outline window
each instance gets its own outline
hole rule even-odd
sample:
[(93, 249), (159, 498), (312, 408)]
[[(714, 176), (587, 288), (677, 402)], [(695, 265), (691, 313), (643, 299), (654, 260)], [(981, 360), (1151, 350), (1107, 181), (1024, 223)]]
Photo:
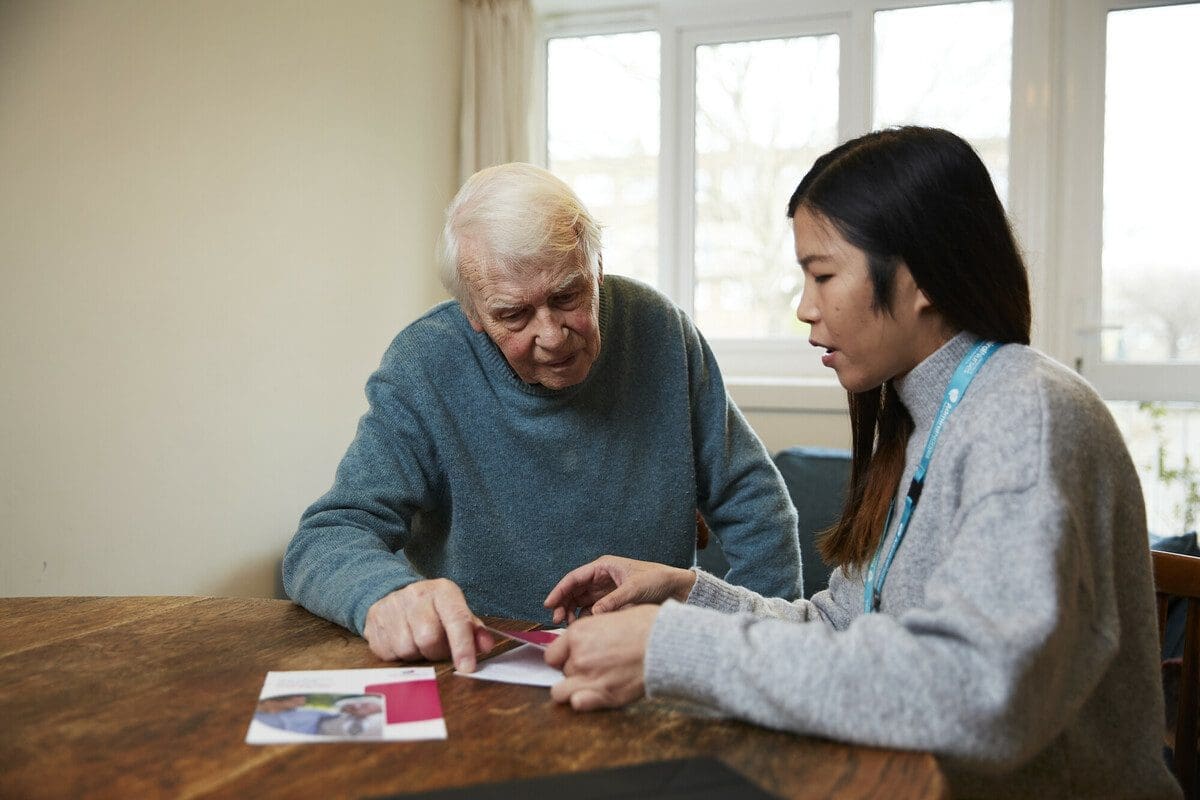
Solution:
[[(592, 35), (611, 41), (637, 30), (657, 41), (657, 111), (627, 91), (602, 121), (605, 137), (622, 140), (625, 125), (657, 126), (657, 156), (644, 162), (642, 199), (654, 197), (654, 223), (643, 222), (635, 257), (606, 260), (606, 269), (647, 277), (693, 316), (718, 355), (735, 398), (743, 408), (775, 412), (844, 407), (844, 396), (807, 345), (805, 328), (790, 317), (803, 280), (793, 263), (783, 203), (816, 154), (872, 128), (908, 122), (946, 126), (967, 138), (982, 155), (1013, 220), (1032, 275), (1035, 345), (1082, 373), (1109, 402), (1141, 473), (1153, 532), (1177, 533), (1200, 517), (1200, 312), (1200, 250), (1190, 244), (1200, 182), (1200, 104), (1193, 100), (1200, 68), (1200, 3), (1193, 0), (959, 0), (808, 0), (645, 0), (639, 12), (620, 11), (630, 0), (536, 0), (550, 54), (561, 40)], [(613, 80), (591, 68), (574, 84), (576, 94), (593, 97)], [(548, 96), (547, 141), (558, 141), (554, 95)], [(561, 65), (547, 61), (550, 84)], [(598, 213), (613, 229), (626, 224)]]
[(623, 20), (621, 11), (604, 12), (605, 4), (543, 1), (546, 164), (572, 184), (606, 227), (605, 271), (633, 276), (658, 286), (695, 319), (730, 375), (811, 378), (833, 383), (808, 342), (808, 328), (793, 316), (802, 290), (802, 272), (795, 265), (785, 203), (816, 157), (841, 141), (879, 125), (920, 121), (959, 129), (980, 149), (1004, 194), (1008, 185), (1013, 25), (1012, 0), (988, 0), (913, 8), (884, 8), (859, 0), (796, 9), (794, 3), (770, 0), (760, 5), (762, 19), (746, 21), (743, 7), (733, 2), (699, 3), (664, 0)]
[(1108, 12), (1104, 103), (1101, 327), (1100, 358), (1107, 362), (1200, 362), (1200, 317), (1195, 304), (1200, 295), (1200, 254), (1195, 245), (1194, 225), (1200, 208), (1195, 195), (1200, 183), (1200, 151), (1196, 146), (1200, 123), (1200, 104), (1196, 98), (1200, 56), (1195, 44), (1200, 34), (1200, 5), (1115, 10)]
[(1008, 177), (1013, 18), (1011, 1), (996, 0), (879, 11), (874, 15), (874, 63), (873, 128), (907, 124), (919, 124), (947, 128), (969, 141), (985, 161), (1001, 199), (1008, 198)]
[(1110, 408), (1129, 448), (1131, 456), (1140, 476), (1146, 505), (1149, 531), (1152, 535), (1169, 536), (1197, 530), (1200, 519), (1200, 403), (1130, 402), (1110, 402)]
[(1200, 35), (1200, 3), (1094, 2), (1069, 5), (1064, 60), (1070, 75), (1096, 77), (1071, 88), (1080, 100), (1063, 115), (1064, 169), (1060, 266), (1063, 286), (1060, 313), (1047, 321), (1059, 332), (1059, 352), (1072, 354), (1076, 368), (1108, 399), (1141, 475), (1151, 532), (1170, 536), (1195, 529), (1200, 508), (1200, 320), (1194, 306), (1200, 294), (1200, 252), (1190, 243), (1197, 210), (1194, 187), (1200, 184), (1200, 155), (1195, 146), (1200, 110), (1193, 100), (1200, 59), (1194, 45)]
[(547, 45), (547, 166), (574, 188), (591, 212), (604, 224), (602, 248), (606, 268), (653, 284), (657, 278), (659, 115), (659, 38), (656, 31), (554, 38)]
[[(838, 144), (839, 36), (825, 35), (696, 44), (694, 48), (694, 149), (693, 304), (695, 321), (709, 338), (807, 337), (807, 327), (796, 320), (794, 313), (802, 282), (800, 270), (789, 267), (796, 260), (784, 212), (786, 200), (817, 156)], [(788, 85), (788, 102), (780, 102), (780, 84)]]

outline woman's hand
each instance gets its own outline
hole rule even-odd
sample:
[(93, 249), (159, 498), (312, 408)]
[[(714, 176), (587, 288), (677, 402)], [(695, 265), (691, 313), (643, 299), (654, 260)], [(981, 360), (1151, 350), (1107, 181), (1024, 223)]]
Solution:
[(577, 712), (622, 706), (641, 698), (644, 693), (644, 661), (649, 637), (659, 610), (656, 606), (640, 605), (614, 613), (577, 620), (545, 652), (545, 663), (563, 670), (565, 678), (551, 688), (552, 699), (561, 703), (569, 703)]
[(553, 609), (553, 620), (555, 624), (574, 621), (577, 617), (576, 609), (589, 610), (595, 615), (617, 610), (629, 605), (649, 603), (658, 604), (670, 598), (685, 602), (697, 578), (692, 571), (649, 562), (614, 556), (604, 556), (567, 573), (551, 591), (544, 602), (545, 607)]

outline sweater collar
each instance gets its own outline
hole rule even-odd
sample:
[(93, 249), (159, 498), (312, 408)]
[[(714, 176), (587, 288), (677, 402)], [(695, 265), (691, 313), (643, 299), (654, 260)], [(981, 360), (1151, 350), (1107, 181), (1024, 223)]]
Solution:
[(964, 331), (953, 337), (904, 376), (893, 380), (892, 387), (897, 393), (901, 402), (908, 411), (917, 431), (931, 427), (946, 389), (960, 361), (979, 339), (974, 334)]

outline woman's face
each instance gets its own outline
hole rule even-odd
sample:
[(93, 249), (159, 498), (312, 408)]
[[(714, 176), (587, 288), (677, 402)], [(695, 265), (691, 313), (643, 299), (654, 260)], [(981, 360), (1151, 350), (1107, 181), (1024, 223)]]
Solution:
[(873, 306), (874, 290), (865, 253), (845, 240), (829, 221), (801, 206), (795, 213), (793, 224), (796, 257), (805, 274), (803, 294), (797, 310), (798, 319), (811, 325), (810, 344), (826, 350), (821, 362), (835, 371), (840, 384), (850, 392), (863, 392), (879, 386), (885, 381), (905, 374), (950, 338), (941, 318), (917, 286), (906, 264), (898, 265), (894, 276), (891, 312)]

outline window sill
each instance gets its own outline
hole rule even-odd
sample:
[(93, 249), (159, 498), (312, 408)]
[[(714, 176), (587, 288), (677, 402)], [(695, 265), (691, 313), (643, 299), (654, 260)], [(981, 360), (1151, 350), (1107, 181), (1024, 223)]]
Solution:
[(726, 376), (725, 383), (730, 396), (743, 412), (789, 412), (796, 413), (845, 414), (847, 410), (847, 393), (836, 380), (813, 378), (788, 378), (749, 376)]

